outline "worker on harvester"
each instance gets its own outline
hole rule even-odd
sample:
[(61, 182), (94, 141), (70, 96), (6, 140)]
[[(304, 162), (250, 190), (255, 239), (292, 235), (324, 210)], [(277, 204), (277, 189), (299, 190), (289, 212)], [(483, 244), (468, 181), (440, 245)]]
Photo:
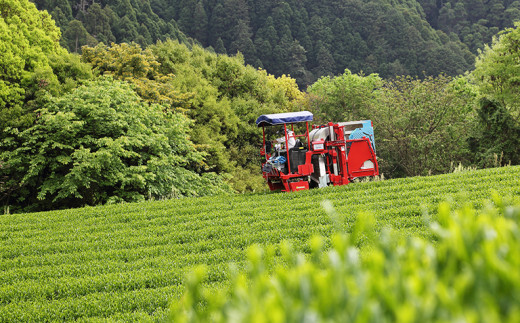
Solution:
[[(287, 145), (287, 149), (290, 149), (294, 147), (296, 143), (295, 135), (293, 131), (291, 130), (287, 130), (288, 141)], [(281, 150), (282, 144), (284, 144), (286, 139), (285, 136), (281, 136), (283, 137), (277, 138), (275, 141), (278, 143), (275, 146), (276, 150)]]
[[(265, 159), (262, 163), (262, 176), (266, 181), (271, 191), (279, 190), (287, 192), (304, 190), (315, 187), (321, 188), (331, 185), (335, 186), (348, 184), (357, 178), (375, 176), (380, 175), (375, 150), (373, 127), (371, 120), (346, 121), (337, 123), (331, 122), (320, 125), (313, 125), (309, 128), (309, 122), (313, 120), (313, 114), (308, 111), (282, 113), (261, 115), (256, 121), (257, 126), (262, 128), (262, 147), (259, 152)], [(272, 140), (273, 131), (271, 126), (283, 126), (282, 137), (278, 131), (277, 140)]]

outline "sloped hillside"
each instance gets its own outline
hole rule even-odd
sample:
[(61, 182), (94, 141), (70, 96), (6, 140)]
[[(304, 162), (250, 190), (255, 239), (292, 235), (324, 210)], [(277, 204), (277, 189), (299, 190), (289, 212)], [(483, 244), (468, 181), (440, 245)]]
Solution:
[[(287, 194), (235, 195), (94, 207), (51, 212), (0, 216), (0, 321), (60, 321), (105, 319), (131, 321), (162, 318), (168, 309), (169, 302), (182, 294), (185, 274), (198, 264), (206, 264), (209, 274), (208, 285), (217, 287), (227, 283), (228, 264), (233, 261), (240, 267), (245, 261), (245, 248), (252, 244), (275, 244), (283, 240), (288, 240), (305, 252), (308, 239), (317, 233), (328, 237), (335, 227), (348, 232), (359, 212), (371, 212), (376, 215), (378, 229), (387, 226), (395, 227), (402, 235), (419, 235), (427, 238), (431, 236), (423, 214), (425, 210), (434, 211), (440, 201), (449, 200), (458, 205), (470, 203), (479, 208), (489, 198), (492, 191), (516, 198), (520, 195), (520, 167), (499, 168), (427, 177), (420, 177), (365, 183), (354, 183), (347, 186)], [(336, 222), (324, 210), (321, 203), (328, 199), (335, 208)]]

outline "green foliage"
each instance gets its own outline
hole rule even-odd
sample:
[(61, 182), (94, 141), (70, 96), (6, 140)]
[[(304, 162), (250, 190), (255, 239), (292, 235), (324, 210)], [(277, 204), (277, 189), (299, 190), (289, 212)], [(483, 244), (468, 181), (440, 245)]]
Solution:
[(173, 39), (188, 43), (188, 38), (179, 29), (175, 21), (170, 19), (162, 19), (151, 8), (149, 1), (120, 1), (106, 0), (99, 2), (82, 0), (78, 1), (74, 0), (36, 0), (35, 2), (40, 10), (46, 10), (50, 12), (63, 34), (61, 41), (62, 45), (70, 51), (78, 53), (83, 45), (94, 46), (99, 43), (110, 44), (111, 42), (124, 43), (136, 42), (143, 47), (154, 43), (158, 40)]
[(67, 25), (63, 25), (62, 27), (64, 31), (62, 43), (69, 51), (78, 53), (83, 45), (88, 45), (94, 46), (97, 42), (87, 31), (80, 20), (73, 20), (69, 21)]
[[(477, 23), (451, 28), (460, 21), (465, 21), (462, 17), (454, 16), (450, 10), (446, 16), (455, 18), (444, 19), (440, 30), (434, 30), (425, 18), (423, 8), (415, 1), (390, 2), (382, 0), (341, 2), (326, 0), (317, 4), (312, 1), (289, 1), (260, 3), (242, 0), (179, 0), (125, 1), (105, 0), (98, 2), (67, 0), (53, 1), (37, 0), (40, 9), (46, 9), (51, 12), (63, 32), (62, 44), (72, 51), (77, 51), (84, 45), (94, 46), (97, 42), (110, 43), (135, 42), (144, 47), (161, 40), (173, 39), (187, 44), (198, 43), (205, 47), (213, 47), (217, 53), (242, 54), (246, 63), (263, 68), (275, 76), (291, 75), (303, 89), (322, 76), (341, 74), (347, 68), (354, 72), (377, 73), (385, 78), (400, 75), (437, 75), (442, 72), (451, 75), (459, 75), (470, 69), (475, 57), (461, 41), (467, 42), (475, 54), (475, 46), (479, 46), (494, 33), (507, 26), (497, 25), (496, 19), (483, 23)], [(507, 4), (511, 19), (516, 15), (515, 6)], [(482, 15), (479, 19), (498, 14), (491, 10)], [(466, 5), (467, 11), (472, 6)]]
[(61, 97), (49, 99), (49, 103), (39, 110), (37, 122), (25, 131), (10, 130), (11, 137), (2, 143), (3, 151), (0, 157), (7, 165), (11, 181), (18, 181), (22, 186), (12, 199), (15, 204), (38, 210), (56, 208), (73, 207), (103, 203), (183, 196), (201, 195), (216, 191), (225, 191), (225, 186), (216, 179), (204, 178), (187, 170), (191, 164), (201, 163), (202, 159), (186, 136), (190, 122), (183, 115), (167, 111), (163, 106), (142, 102), (129, 85), (109, 79), (101, 79), (86, 84)]
[(47, 12), (38, 11), (32, 2), (25, 0), (1, 0), (0, 5), (0, 132), (8, 126), (28, 126), (33, 120), (32, 109), (25, 104), (30, 101), (36, 99), (36, 91), (55, 81), (55, 77), (49, 65), (48, 55), (55, 53), (65, 54), (59, 45), (60, 32)]
[[(202, 283), (208, 275), (200, 266), (188, 276), (186, 291), (180, 302), (173, 306), (171, 321), (178, 322), (300, 322), (310, 320), (317, 322), (365, 322), (370, 321), (389, 322), (446, 321), (458, 320), (514, 322), (520, 320), (520, 275), (517, 269), (520, 264), (520, 255), (517, 251), (520, 247), (520, 205), (511, 206), (495, 195), (494, 202), (478, 213), (471, 206), (453, 211), (447, 203), (440, 204), (435, 222), (429, 224), (437, 243), (411, 236), (404, 238), (385, 228), (378, 238), (374, 231), (375, 218), (360, 214), (351, 235), (336, 233), (331, 238), (332, 249), (326, 250), (324, 238), (314, 237), (309, 242), (310, 255), (296, 253), (290, 243), (282, 242), (278, 248), (263, 249), (256, 245), (249, 247), (246, 271), (232, 274), (231, 287), (216, 292), (204, 290)], [(283, 264), (273, 265), (277, 249), (284, 260)], [(361, 251), (358, 245), (361, 238), (370, 247)]]
[(501, 30), (505, 28), (512, 27), (514, 22), (520, 19), (520, 4), (518, 1), (504, 0), (496, 0), (486, 1), (478, 0), (474, 1), (462, 0), (448, 0), (441, 3), (430, 0), (418, 0), (425, 12), (427, 21), (435, 28), (444, 32), (452, 37), (458, 38), (475, 54), (484, 48), (485, 44), (489, 44), (494, 36)]
[[(184, 45), (173, 41), (169, 41), (150, 47), (161, 66), (160, 72), (164, 75), (175, 75), (170, 84), (179, 92), (190, 94), (185, 105), (189, 117), (194, 120), (191, 133), (191, 137), (198, 149), (206, 154), (206, 165), (202, 170), (207, 170), (219, 172), (230, 172), (233, 166), (226, 150), (237, 136), (237, 124), (239, 120), (238, 116), (234, 114), (230, 106), (229, 99), (225, 94), (220, 92), (217, 86), (212, 85), (213, 73), (217, 74), (217, 56), (205, 51), (199, 47), (194, 47), (192, 51)], [(236, 81), (240, 82), (241, 78), (237, 75)], [(228, 58), (223, 56), (222, 61)], [(235, 63), (238, 68), (240, 63)]]
[(474, 159), (476, 164), (482, 167), (495, 167), (504, 164), (520, 164), (520, 153), (518, 149), (520, 145), (520, 126), (514, 120), (509, 111), (496, 101), (490, 101), (484, 98), (480, 102), (477, 121), (474, 134), (469, 139), (471, 152), (475, 154)]
[(352, 74), (348, 69), (341, 76), (333, 77), (323, 77), (309, 87), (308, 91), (309, 95), (306, 103), (313, 113), (317, 123), (330, 122), (339, 122), (363, 119), (370, 119), (369, 109), (374, 105), (375, 91), (382, 86), (382, 80), (378, 75), (374, 74), (368, 76)]
[(103, 44), (99, 44), (94, 47), (83, 47), (82, 55), (82, 59), (93, 67), (94, 72), (101, 75), (109, 75), (117, 79), (129, 82), (134, 85), (135, 92), (143, 99), (151, 103), (156, 103), (169, 106), (173, 110), (184, 111), (186, 107), (186, 102), (191, 95), (190, 93), (180, 93), (172, 87), (173, 74), (160, 74), (160, 64), (150, 49), (143, 50), (138, 44), (134, 43), (128, 44), (124, 43), (119, 45), (114, 43), (109, 47)]
[(430, 77), (423, 80), (414, 79), (409, 77), (403, 77), (390, 81), (386, 81), (384, 86), (377, 95), (377, 103), (370, 112), (376, 135), (376, 142), (381, 169), (385, 176), (412, 176), (434, 174), (448, 172), (453, 162), (468, 162), (468, 145), (467, 140), (471, 133), (465, 129), (471, 120), (475, 95), (470, 87), (461, 79), (454, 80), (442, 75), (436, 78)]
[(8, 154), (20, 145), (20, 141), (15, 139), (8, 132), (16, 135), (34, 124), (37, 115), (35, 111), (47, 103), (49, 94), (57, 96), (74, 88), (82, 81), (91, 78), (90, 66), (80, 62), (79, 58), (66, 52), (59, 44), (60, 32), (47, 12), (39, 12), (33, 4), (27, 1), (1, 1), (0, 6), (0, 145), (0, 158), (2, 165), (0, 172), (0, 176), (2, 183), (0, 189), (0, 198), (5, 204), (9, 204), (9, 197), (22, 188), (21, 172), (25, 171), (12, 166), (6, 159)]
[(103, 44), (99, 44), (95, 47), (84, 47), (82, 51), (82, 59), (91, 64), (96, 72), (103, 75), (111, 75), (122, 80), (130, 80), (133, 78), (152, 78), (157, 75), (159, 64), (153, 55), (150, 50), (142, 50), (138, 44), (134, 43), (129, 44), (124, 43), (122, 44), (113, 44), (109, 47)]
[(136, 92), (144, 99), (150, 102), (168, 105), (172, 110), (185, 113), (192, 121), (189, 134), (197, 149), (204, 154), (204, 162), (193, 167), (198, 173), (213, 172), (232, 174), (228, 178), (235, 189), (242, 192), (265, 189), (261, 182), (261, 176), (257, 168), (260, 163), (259, 151), (261, 143), (261, 134), (253, 123), (260, 114), (286, 111), (295, 109), (302, 96), (294, 80), (286, 76), (276, 78), (262, 70), (258, 70), (250, 66), (244, 66), (243, 56), (230, 57), (209, 52), (196, 45), (189, 47), (176, 41), (157, 42), (159, 43), (144, 50), (137, 44), (113, 44), (109, 47), (101, 44), (93, 48), (84, 47), (82, 58), (93, 66), (96, 73), (108, 75), (134, 84)]
[[(182, 279), (198, 265), (206, 266), (208, 277), (202, 284), (209, 289), (222, 289), (230, 284), (229, 263), (235, 263), (237, 268), (243, 270), (246, 265), (246, 248), (251, 245), (278, 245), (283, 240), (292, 243), (296, 251), (311, 252), (307, 241), (316, 235), (327, 237), (338, 231), (358, 236), (362, 250), (369, 251), (369, 236), (363, 237), (360, 231), (352, 231), (360, 213), (375, 214), (375, 222), (371, 222), (376, 236), (386, 227), (392, 227), (401, 237), (420, 236), (434, 241), (428, 222), (421, 215), (426, 211), (433, 215), (440, 201), (450, 200), (457, 209), (469, 203), (479, 209), (485, 206), (492, 190), (504, 196), (514, 196), (518, 203), (520, 167), (504, 167), (437, 176), (409, 178), (357, 184), (286, 194), (241, 194), (131, 203), (26, 214), (0, 215), (0, 240), (5, 242), (0, 250), (0, 322), (95, 321), (136, 321), (159, 320), (168, 310), (169, 303), (180, 299), (186, 286)], [(322, 202), (327, 198), (336, 210), (324, 212)], [(325, 238), (324, 246), (328, 249), (331, 243)], [(412, 264), (428, 255), (421, 254)], [(386, 287), (380, 295), (389, 295)], [(276, 262), (283, 261), (277, 253)]]
[(378, 159), (381, 171), (388, 177), (412, 176), (443, 173), (451, 170), (452, 163), (470, 163), (474, 162), (469, 153), (468, 137), (472, 136), (471, 131), (463, 131), (474, 126), (474, 108), (477, 96), (476, 89), (463, 78), (453, 79), (443, 75), (436, 77), (427, 77), (422, 80), (410, 77), (398, 77), (392, 80), (383, 80), (377, 75), (354, 75), (347, 69), (343, 75), (335, 77), (324, 77), (311, 86), (303, 104), (309, 110), (313, 112), (318, 122), (339, 122), (369, 119), (373, 121)]
[(519, 46), (520, 36), (520, 23), (516, 23), (514, 28), (509, 28), (500, 33), (499, 37), (495, 38), (491, 46), (486, 46), (477, 59), (475, 65), (475, 69), (471, 74), (471, 79), (477, 86), (482, 96), (497, 102), (507, 109), (518, 125), (520, 121), (520, 67), (518, 63), (520, 56)]
[(59, 85), (47, 91), (56, 96), (56, 95), (69, 92), (85, 81), (92, 79), (93, 75), (91, 66), (81, 61), (81, 57), (79, 55), (71, 53), (53, 53), (48, 56), (49, 62), (54, 74), (56, 77)]
[(470, 74), (469, 78), (478, 88), (481, 98), (476, 128), (470, 142), (477, 161), (480, 165), (487, 166), (491, 164), (496, 164), (497, 155), (505, 163), (511, 162), (515, 164), (520, 163), (520, 157), (518, 151), (518, 146), (520, 142), (520, 103), (519, 79), (520, 72), (518, 64), (519, 56), (518, 45), (520, 38), (520, 24), (516, 23), (514, 28), (505, 29), (493, 42), (491, 46), (486, 46), (477, 59), (475, 70)]

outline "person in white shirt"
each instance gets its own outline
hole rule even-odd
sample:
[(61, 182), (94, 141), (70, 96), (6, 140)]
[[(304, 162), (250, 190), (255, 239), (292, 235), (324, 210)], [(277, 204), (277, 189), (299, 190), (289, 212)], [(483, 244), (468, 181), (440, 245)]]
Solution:
[[(288, 143), (287, 145), (289, 150), (295, 146), (296, 142), (295, 136), (293, 131), (291, 130), (287, 130), (288, 139)], [(281, 144), (284, 143), (285, 143), (285, 136), (276, 139), (276, 142), (279, 144), (275, 146), (278, 150), (281, 148)]]

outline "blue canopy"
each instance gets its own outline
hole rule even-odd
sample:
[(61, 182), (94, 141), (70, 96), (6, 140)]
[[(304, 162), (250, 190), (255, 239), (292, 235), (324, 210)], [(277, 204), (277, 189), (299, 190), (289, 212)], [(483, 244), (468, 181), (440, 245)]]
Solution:
[(262, 115), (255, 121), (258, 127), (292, 123), (311, 121), (313, 120), (313, 114), (308, 111), (303, 111), (299, 112), (292, 112), (288, 113), (270, 114)]

